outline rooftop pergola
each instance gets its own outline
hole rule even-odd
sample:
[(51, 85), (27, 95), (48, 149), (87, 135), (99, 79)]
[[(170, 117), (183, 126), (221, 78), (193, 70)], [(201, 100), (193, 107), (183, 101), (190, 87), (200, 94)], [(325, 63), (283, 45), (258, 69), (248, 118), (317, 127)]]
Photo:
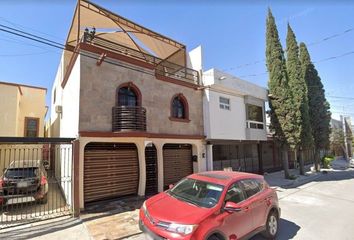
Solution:
[(157, 33), (131, 21), (97, 5), (85, 0), (78, 0), (76, 8), (66, 43), (67, 46), (76, 47), (79, 42), (81, 41), (86, 29), (92, 30), (95, 28), (95, 36), (101, 39), (106, 40), (113, 44), (124, 46), (142, 53), (142, 55), (151, 55), (158, 58), (172, 62), (181, 66), (186, 66), (186, 48), (183, 44)]

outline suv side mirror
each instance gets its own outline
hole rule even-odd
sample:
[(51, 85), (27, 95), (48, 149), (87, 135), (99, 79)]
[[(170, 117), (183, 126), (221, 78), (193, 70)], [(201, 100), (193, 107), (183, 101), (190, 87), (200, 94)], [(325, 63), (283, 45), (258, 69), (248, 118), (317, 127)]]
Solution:
[(228, 212), (232, 213), (233, 212), (237, 212), (241, 211), (241, 206), (240, 208), (239, 204), (232, 202), (228, 201), (228, 203), (227, 201), (223, 209)]

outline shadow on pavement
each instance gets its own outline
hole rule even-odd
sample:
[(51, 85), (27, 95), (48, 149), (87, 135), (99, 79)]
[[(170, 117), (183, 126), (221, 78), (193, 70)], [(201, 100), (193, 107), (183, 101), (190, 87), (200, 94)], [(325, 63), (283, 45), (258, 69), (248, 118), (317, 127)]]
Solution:
[(81, 212), (80, 219), (85, 222), (97, 219), (108, 216), (125, 213), (126, 212), (130, 212), (140, 208), (145, 200), (145, 197), (133, 196), (124, 197), (100, 201), (95, 202), (85, 205), (85, 211)]
[[(276, 238), (278, 240), (286, 240), (294, 238), (299, 230), (300, 230), (300, 226), (292, 222), (285, 219), (281, 218), (279, 224), (279, 231)], [(265, 238), (260, 234), (259, 234), (250, 239), (251, 240), (264, 240), (267, 238)]]
[(32, 226), (21, 228), (13, 229), (9, 229), (9, 231), (5, 231), (0, 233), (0, 239), (11, 239), (22, 240), (36, 237), (44, 235), (73, 227), (79, 224), (81, 224), (81, 220), (74, 218), (66, 218), (64, 219), (55, 220), (55, 219), (50, 220), (46, 223), (42, 222), (40, 223), (36, 226)]
[(310, 182), (318, 182), (333, 181), (337, 181), (353, 179), (354, 177), (354, 171), (352, 170), (343, 170), (331, 171), (327, 171), (323, 170), (320, 176), (314, 179), (307, 181), (296, 183), (293, 184), (288, 186), (282, 186), (282, 188), (287, 189), (297, 188), (298, 187), (306, 184)]

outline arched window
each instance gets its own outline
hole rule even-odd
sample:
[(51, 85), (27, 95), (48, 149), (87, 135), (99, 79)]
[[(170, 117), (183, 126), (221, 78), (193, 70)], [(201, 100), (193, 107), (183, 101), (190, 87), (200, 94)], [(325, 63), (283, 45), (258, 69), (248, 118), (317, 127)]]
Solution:
[(177, 94), (172, 98), (171, 107), (171, 116), (172, 120), (175, 119), (179, 119), (188, 120), (188, 104), (186, 98), (181, 94)]
[(172, 106), (172, 117), (177, 118), (183, 118), (181, 119), (185, 118), (185, 110), (183, 102), (178, 98), (180, 97), (176, 97), (173, 99)]
[(137, 97), (133, 90), (127, 87), (123, 87), (119, 89), (118, 96), (118, 105), (121, 106), (137, 106)]
[(117, 106), (140, 106), (141, 104), (141, 95), (139, 90), (133, 83), (129, 82), (129, 83), (122, 84), (122, 85), (118, 87), (117, 92)]

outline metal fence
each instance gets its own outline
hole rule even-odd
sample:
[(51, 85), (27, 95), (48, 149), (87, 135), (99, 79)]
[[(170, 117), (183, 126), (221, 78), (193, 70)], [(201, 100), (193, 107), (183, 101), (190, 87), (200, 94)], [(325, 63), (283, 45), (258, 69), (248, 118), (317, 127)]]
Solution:
[(73, 162), (72, 141), (75, 139), (49, 138), (8, 138), (0, 137), (0, 229), (30, 222), (72, 214), (73, 199), (72, 194), (72, 178)]

